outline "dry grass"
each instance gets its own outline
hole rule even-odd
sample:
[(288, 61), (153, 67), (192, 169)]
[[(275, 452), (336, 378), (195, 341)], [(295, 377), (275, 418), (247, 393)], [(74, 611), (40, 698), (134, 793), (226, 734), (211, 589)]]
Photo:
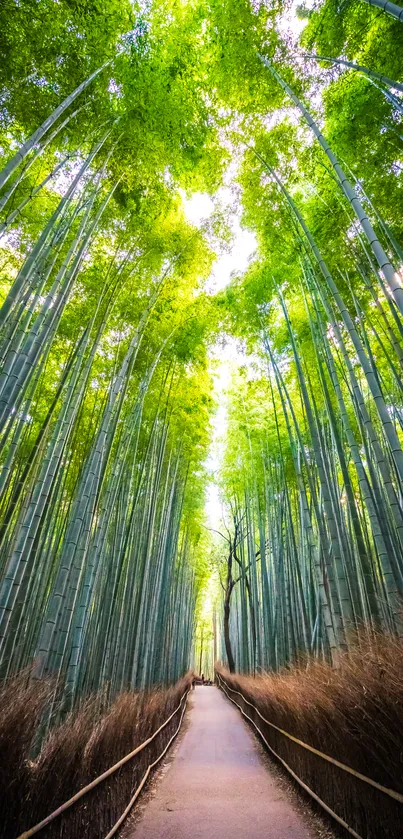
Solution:
[[(176, 708), (183, 693), (190, 685), (191, 678), (188, 674), (174, 686), (141, 693), (128, 692), (121, 694), (108, 710), (102, 710), (103, 703), (98, 696), (88, 700), (50, 733), (34, 761), (29, 759), (36, 729), (51, 692), (49, 684), (30, 682), (28, 673), (4, 684), (0, 692), (0, 746), (2, 758), (0, 765), (0, 839), (12, 839), (44, 818), (83, 787), (147, 739)], [(162, 751), (178, 725), (179, 717), (177, 713), (170, 724), (142, 751), (117, 772), (86, 795), (39, 834), (46, 839), (66, 838), (99, 839), (106, 834), (124, 810), (147, 767)]]
[[(379, 637), (369, 643), (367, 635), (357, 640), (350, 654), (340, 657), (340, 666), (336, 670), (325, 664), (313, 663), (280, 673), (253, 678), (236, 674), (232, 675), (222, 667), (219, 672), (230, 687), (240, 691), (269, 721), (303, 741), (385, 786), (403, 794), (403, 641), (387, 636)], [(364, 839), (396, 839), (403, 835), (403, 806), (383, 793), (309, 752), (263, 723), (238, 696), (233, 696), (261, 729), (272, 748), (284, 759), (299, 777)]]
[(30, 768), (27, 760), (43, 708), (50, 695), (49, 685), (45, 683), (30, 684), (30, 673), (25, 671), (1, 685), (0, 693), (0, 834), (9, 837), (18, 835), (11, 829), (13, 824), (19, 825), (21, 809), (28, 804), (30, 793)]

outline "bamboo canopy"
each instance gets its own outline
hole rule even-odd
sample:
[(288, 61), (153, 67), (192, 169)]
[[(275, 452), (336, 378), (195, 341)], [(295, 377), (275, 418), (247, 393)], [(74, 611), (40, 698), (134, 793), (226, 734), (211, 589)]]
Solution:
[[(227, 0), (139, 5), (109, 0), (86, 16), (42, 0), (42, 17), (30, 19), (21, 3), (3, 32), (0, 203), (0, 670), (2, 679), (30, 667), (31, 679), (53, 678), (54, 700), (44, 729), (90, 694), (104, 690), (111, 699), (121, 691), (176, 681), (190, 665), (211, 672), (217, 656), (239, 671), (276, 670), (306, 655), (336, 663), (363, 626), (368, 640), (380, 629), (400, 636), (403, 583), (403, 367), (402, 90), (401, 11), (394, 3), (330, 4), (298, 13), (307, 25), (300, 37), (285, 29), (288, 4)], [(207, 463), (215, 408), (213, 355), (218, 345), (230, 341), (238, 348), (226, 399), (227, 422), (221, 460), (214, 474), (222, 510), (217, 535), (206, 518), (205, 503), (212, 477)], [(209, 286), (214, 260), (230, 249), (235, 217), (255, 235), (256, 249), (244, 271), (235, 271), (224, 289)], [(211, 215), (193, 225), (188, 218), (190, 195), (210, 195)]]

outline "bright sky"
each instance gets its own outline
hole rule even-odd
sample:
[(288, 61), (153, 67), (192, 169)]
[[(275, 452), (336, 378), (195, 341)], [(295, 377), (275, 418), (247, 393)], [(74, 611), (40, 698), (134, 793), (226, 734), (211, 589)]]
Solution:
[[(211, 370), (214, 380), (214, 397), (219, 404), (212, 421), (212, 438), (209, 455), (206, 464), (211, 476), (207, 489), (206, 512), (209, 527), (218, 528), (222, 518), (219, 491), (216, 480), (223, 454), (227, 421), (227, 408), (226, 391), (230, 384), (232, 371), (245, 360), (237, 341), (229, 337), (225, 344), (216, 344), (210, 352)], [(230, 252), (220, 256), (215, 263), (206, 287), (209, 292), (213, 293), (225, 287), (231, 281), (231, 274), (245, 271), (257, 247), (256, 237), (252, 231), (241, 228), (239, 216), (234, 214), (231, 218), (231, 226), (234, 238)], [(196, 193), (189, 199), (183, 197), (186, 216), (191, 223), (198, 225), (210, 216), (214, 209), (214, 201), (206, 194)], [(228, 198), (229, 189), (225, 187), (220, 190), (220, 199)]]
[[(212, 421), (212, 440), (209, 455), (206, 464), (211, 476), (207, 491), (206, 511), (209, 527), (218, 528), (221, 520), (221, 507), (216, 479), (223, 453), (227, 419), (226, 391), (230, 384), (232, 370), (246, 361), (236, 340), (229, 337), (224, 346), (220, 343), (215, 345), (210, 352), (211, 368), (214, 379), (214, 397), (219, 404)], [(241, 273), (245, 270), (257, 247), (256, 237), (252, 231), (242, 228), (237, 214), (233, 214), (230, 221), (234, 239), (230, 252), (222, 255), (216, 260), (210, 277), (206, 285), (206, 290), (213, 293), (223, 288), (230, 282), (232, 272)], [(211, 215), (216, 204), (208, 194), (196, 193), (189, 199), (182, 195), (186, 215), (189, 221), (197, 226)], [(218, 198), (224, 203), (229, 204), (232, 197), (228, 187), (224, 187), (219, 190)]]
[[(229, 337), (224, 347), (218, 344), (210, 350), (211, 368), (214, 379), (214, 396), (218, 403), (217, 409), (212, 421), (212, 438), (209, 455), (206, 464), (211, 476), (207, 491), (206, 512), (209, 526), (215, 528), (220, 526), (222, 516), (221, 506), (216, 478), (223, 455), (227, 422), (227, 408), (226, 391), (230, 384), (232, 372), (241, 364), (245, 364), (245, 359), (238, 341)], [(216, 261), (205, 289), (212, 293), (222, 289), (230, 282), (232, 273), (243, 273), (256, 250), (257, 244), (253, 231), (241, 228), (239, 212), (231, 214), (231, 226), (233, 234), (233, 242), (230, 252), (222, 255)], [(216, 203), (208, 194), (196, 193), (189, 199), (182, 193), (186, 216), (191, 223), (198, 226), (212, 214)], [(288, 36), (296, 45), (307, 20), (299, 20), (296, 15), (296, 7), (302, 4), (302, 0), (293, 0), (290, 10), (283, 15), (278, 25), (281, 33)], [(228, 171), (229, 183), (218, 190), (217, 197), (223, 205), (233, 205), (233, 195), (231, 191), (231, 171)], [(310, 9), (314, 4), (315, 0), (305, 0), (304, 5)]]
[(302, 31), (308, 22), (306, 18), (302, 19), (298, 19), (296, 12), (297, 7), (302, 5), (310, 10), (316, 5), (316, 0), (293, 0), (290, 9), (282, 15), (278, 25), (278, 30), (283, 34), (289, 34), (295, 44), (296, 44)]
[[(238, 214), (231, 214), (231, 226), (234, 238), (231, 252), (222, 254), (214, 264), (212, 273), (205, 290), (213, 293), (225, 287), (230, 281), (232, 272), (242, 272), (246, 269), (249, 259), (255, 250), (257, 245), (254, 233), (241, 227)], [(195, 193), (189, 200), (182, 194), (186, 216), (191, 223), (197, 226), (210, 217), (215, 208), (215, 201), (206, 193)], [(216, 197), (225, 205), (233, 204), (233, 197), (228, 187), (222, 187), (218, 192)]]

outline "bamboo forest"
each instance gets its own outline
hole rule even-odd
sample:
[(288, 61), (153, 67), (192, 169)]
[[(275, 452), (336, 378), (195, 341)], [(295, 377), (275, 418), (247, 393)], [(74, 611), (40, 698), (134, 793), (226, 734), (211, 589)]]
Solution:
[[(403, 6), (384, 0), (237, 0), (2, 0), (0, 16), (0, 688), (3, 705), (10, 689), (34, 704), (26, 754), (39, 766), (68, 720), (101, 719), (128, 696), (153, 697), (153, 718), (140, 742), (172, 712), (187, 680), (202, 677), (252, 694), (259, 679), (278, 687), (287, 678), (312, 685), (320, 672), (349, 683), (366, 655), (380, 656), (382, 677), (400, 664), (393, 688), (403, 698)], [(53, 799), (18, 819), (10, 803), (5, 837), (14, 837), (51, 811)], [(355, 837), (401, 836), (402, 816), (391, 813), (389, 832), (355, 823)], [(74, 827), (48, 836), (100, 836), (112, 826), (106, 821), (93, 832), (78, 820)], [(336, 751), (329, 753), (370, 777), (370, 758), (361, 766)], [(81, 786), (73, 779), (55, 797), (58, 806)], [(133, 748), (125, 744), (98, 774)], [(395, 790), (399, 782), (379, 776), (377, 782)], [(310, 744), (329, 754), (326, 739)], [(279, 730), (293, 728), (280, 714)], [(130, 799), (130, 777), (121, 807)]]

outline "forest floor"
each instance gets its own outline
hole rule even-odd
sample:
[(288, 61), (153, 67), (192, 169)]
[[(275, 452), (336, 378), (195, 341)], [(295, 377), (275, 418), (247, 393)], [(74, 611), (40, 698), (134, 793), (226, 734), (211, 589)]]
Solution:
[(163, 767), (142, 802), (142, 806), (126, 829), (124, 836), (128, 839), (203, 839), (214, 836), (224, 839), (329, 839), (335, 835), (318, 819), (268, 758), (239, 713), (216, 687), (198, 687), (191, 695), (187, 726), (169, 763)]

